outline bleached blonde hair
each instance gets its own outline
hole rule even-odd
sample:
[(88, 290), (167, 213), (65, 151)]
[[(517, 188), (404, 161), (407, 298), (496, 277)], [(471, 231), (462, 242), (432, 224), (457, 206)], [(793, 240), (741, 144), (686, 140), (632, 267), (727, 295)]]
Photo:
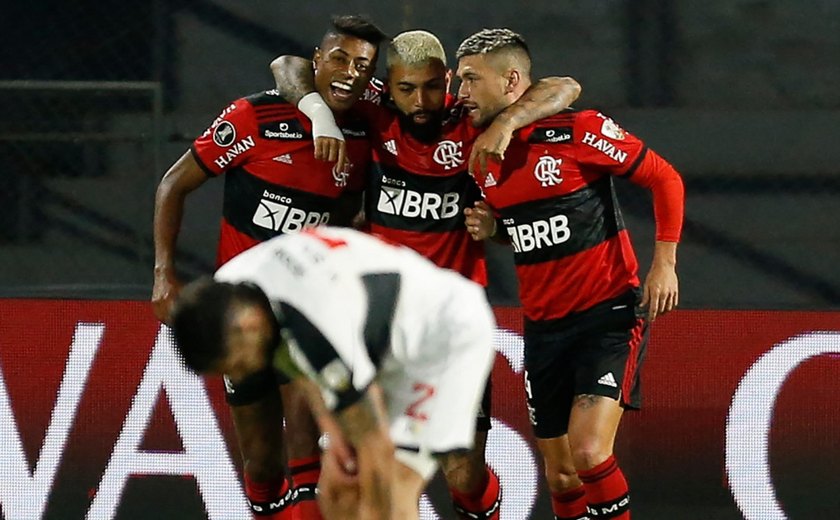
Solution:
[(397, 63), (412, 67), (426, 64), (431, 60), (438, 59), (446, 66), (446, 54), (442, 45), (438, 38), (430, 32), (419, 30), (401, 32), (390, 41), (387, 51), (387, 68)]

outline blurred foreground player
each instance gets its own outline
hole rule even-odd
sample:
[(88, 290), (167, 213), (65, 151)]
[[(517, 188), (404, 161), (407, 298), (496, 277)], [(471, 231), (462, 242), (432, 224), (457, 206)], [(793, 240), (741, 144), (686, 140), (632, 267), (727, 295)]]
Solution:
[[(467, 211), (466, 226), (476, 240), (497, 234), (512, 244), (525, 320), (525, 378), (529, 414), (544, 461), (555, 518), (564, 520), (592, 518), (630, 519), (630, 497), (627, 482), (613, 455), (613, 446), (623, 409), (640, 407), (640, 375), (647, 338), (647, 323), (678, 305), (676, 251), (683, 219), (683, 185), (679, 174), (661, 157), (600, 112), (570, 110), (528, 126), (513, 139), (501, 164), (491, 164), (488, 172), (474, 172), (487, 201)], [(485, 126), (530, 85), (530, 57), (523, 37), (507, 29), (482, 30), (465, 40), (458, 49), (459, 95), (476, 126)], [(637, 260), (623, 222), (613, 186), (616, 175), (651, 190), (657, 227), (653, 261), (640, 298)], [(639, 311), (646, 306), (647, 320)]]
[(481, 287), (449, 270), (440, 269), (411, 250), (353, 230), (323, 227), (273, 239), (240, 255), (218, 270), (213, 281), (201, 280), (185, 288), (174, 308), (173, 327), (177, 344), (188, 366), (201, 373), (242, 374), (273, 366), (301, 376), (295, 382), (310, 388), (310, 402), (329, 438), (319, 488), (319, 502), (325, 518), (406, 520), (418, 517), (418, 499), (428, 479), (435, 473), (438, 460), (471, 447), (475, 428), (475, 416), (494, 355), (492, 343), (493, 317)]
[[(181, 286), (174, 266), (175, 249), (186, 197), (210, 178), (224, 176), (225, 182), (222, 225), (216, 265), (221, 265), (237, 254), (268, 238), (325, 223), (347, 224), (358, 210), (364, 170), (369, 157), (368, 142), (364, 134), (365, 124), (350, 110), (372, 77), (379, 43), (385, 36), (372, 22), (357, 16), (337, 17), (317, 48), (313, 59), (319, 102), (299, 105), (300, 110), (270, 89), (232, 102), (163, 177), (157, 191), (154, 226), (155, 246), (155, 270), (153, 300), (156, 316), (168, 323), (170, 307)], [(244, 465), (245, 491), (254, 512), (261, 517), (310, 519), (319, 517), (314, 497), (321, 459), (317, 445), (318, 429), (311, 417), (304, 397), (284, 386), (282, 406), (274, 372), (264, 371), (226, 377), (226, 396), (231, 408)], [(350, 166), (314, 146), (313, 139), (325, 132), (310, 124), (311, 111), (334, 113), (339, 122), (326, 132), (347, 133)], [(288, 453), (293, 489), (286, 482), (284, 449)], [(283, 425), (284, 411), (287, 427), (284, 448)]]

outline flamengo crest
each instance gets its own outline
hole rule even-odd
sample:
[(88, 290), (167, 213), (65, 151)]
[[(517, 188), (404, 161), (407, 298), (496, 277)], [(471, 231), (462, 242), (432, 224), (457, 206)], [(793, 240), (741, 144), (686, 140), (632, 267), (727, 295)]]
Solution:
[(546, 155), (540, 157), (534, 169), (534, 174), (537, 180), (540, 181), (542, 187), (548, 187), (558, 185), (562, 182), (561, 173), (559, 166), (562, 162), (562, 159), (556, 158)]
[(444, 140), (439, 143), (437, 148), (434, 153), (433, 158), (435, 162), (444, 166), (446, 170), (459, 167), (464, 163), (464, 159), (462, 157), (462, 141), (455, 142), (450, 140)]

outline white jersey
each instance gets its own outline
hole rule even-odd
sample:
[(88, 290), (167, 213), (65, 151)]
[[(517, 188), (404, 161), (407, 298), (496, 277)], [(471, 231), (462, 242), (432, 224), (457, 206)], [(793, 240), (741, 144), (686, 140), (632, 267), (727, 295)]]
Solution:
[(397, 447), (434, 453), (469, 447), (472, 440), (476, 411), (494, 356), (492, 345), (493, 318), (481, 287), (452, 271), (439, 268), (407, 247), (386, 243), (370, 235), (344, 228), (321, 227), (292, 234), (279, 236), (245, 251), (220, 268), (215, 277), (219, 281), (256, 283), (280, 311), (282, 324), (292, 337), (289, 348), (293, 359), (321, 388), (326, 405), (336, 411), (353, 403), (376, 377), (383, 388), (389, 411), (392, 437)]

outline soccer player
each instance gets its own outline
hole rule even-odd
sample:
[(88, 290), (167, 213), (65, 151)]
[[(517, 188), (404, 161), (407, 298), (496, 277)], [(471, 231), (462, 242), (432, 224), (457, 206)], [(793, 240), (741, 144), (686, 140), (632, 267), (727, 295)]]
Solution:
[[(464, 226), (464, 210), (481, 198), (479, 189), (467, 171), (468, 157), (480, 131), (473, 127), (448, 93), (451, 73), (447, 68), (445, 51), (437, 38), (427, 31), (408, 31), (395, 36), (387, 46), (388, 92), (377, 91), (384, 99), (382, 106), (362, 100), (357, 105), (371, 124), (372, 159), (366, 194), (366, 218), (369, 231), (416, 250), (441, 267), (452, 269), (482, 285), (487, 282), (483, 243), (472, 241)], [(498, 518), (500, 494), (498, 477), (485, 465), (484, 453), (490, 422), (489, 384), (478, 421), (475, 447), (471, 452), (449, 458), (442, 466), (457, 512), (467, 518)], [(580, 86), (572, 78), (550, 78), (542, 80), (498, 118), (489, 132), (493, 144), (509, 141), (513, 130), (566, 108), (579, 94)], [(301, 98), (313, 86), (306, 81), (311, 65), (301, 58), (280, 57), (271, 64), (280, 92), (290, 100)], [(496, 153), (495, 148), (479, 145), (483, 154)]]
[[(466, 225), (476, 240), (497, 234), (511, 243), (525, 318), (525, 380), (529, 414), (543, 459), (556, 519), (630, 518), (630, 497), (627, 482), (613, 455), (613, 445), (623, 409), (640, 406), (640, 376), (646, 343), (648, 323), (678, 304), (678, 283), (675, 267), (683, 215), (683, 186), (680, 176), (669, 163), (605, 115), (593, 110), (568, 110), (524, 128), (513, 138), (501, 164), (489, 164), (489, 171), (474, 171), (486, 201), (467, 211)], [(480, 31), (466, 39), (457, 50), (459, 94), (474, 125), (483, 127), (525, 91), (530, 83), (530, 56), (523, 37), (505, 28)], [(652, 190), (657, 230), (652, 265), (640, 293), (637, 262), (614, 192), (613, 177), (621, 177)]]
[[(336, 17), (314, 54), (315, 80), (320, 97), (317, 103), (301, 104), (299, 110), (273, 91), (261, 92), (232, 102), (163, 177), (157, 190), (154, 225), (155, 253), (153, 304), (157, 317), (168, 324), (171, 305), (181, 286), (174, 264), (176, 240), (181, 224), (185, 198), (210, 178), (225, 175), (223, 214), (216, 265), (222, 265), (237, 254), (271, 237), (328, 222), (347, 223), (358, 208), (364, 170), (369, 159), (369, 143), (365, 137), (364, 122), (349, 111), (372, 77), (379, 43), (385, 35), (364, 17)], [(273, 371), (226, 377), (226, 394), (236, 429), (244, 464), (245, 491), (256, 513), (275, 512), (274, 518), (291, 518), (291, 496), (299, 499), (295, 507), (304, 519), (318, 515), (313, 496), (319, 470), (318, 429), (310, 416), (304, 399), (290, 388), (282, 390), (287, 423), (286, 446), (295, 490), (289, 488), (284, 473), (283, 408)], [(325, 132), (314, 127), (301, 111), (336, 113), (340, 124), (332, 133), (347, 133), (350, 167), (334, 163), (339, 158), (314, 147), (312, 136)]]
[(419, 495), (436, 469), (436, 459), (472, 446), (475, 424), (474, 419), (494, 355), (492, 340), (494, 319), (481, 287), (449, 270), (441, 269), (408, 248), (394, 245), (354, 230), (322, 227), (276, 238), (244, 252), (218, 270), (214, 281), (200, 280), (184, 289), (175, 306), (172, 322), (177, 344), (187, 364), (194, 370), (207, 373), (248, 374), (272, 366), (298, 370), (317, 391), (310, 393), (312, 405), (329, 437), (318, 498), (325, 518), (417, 519)]

